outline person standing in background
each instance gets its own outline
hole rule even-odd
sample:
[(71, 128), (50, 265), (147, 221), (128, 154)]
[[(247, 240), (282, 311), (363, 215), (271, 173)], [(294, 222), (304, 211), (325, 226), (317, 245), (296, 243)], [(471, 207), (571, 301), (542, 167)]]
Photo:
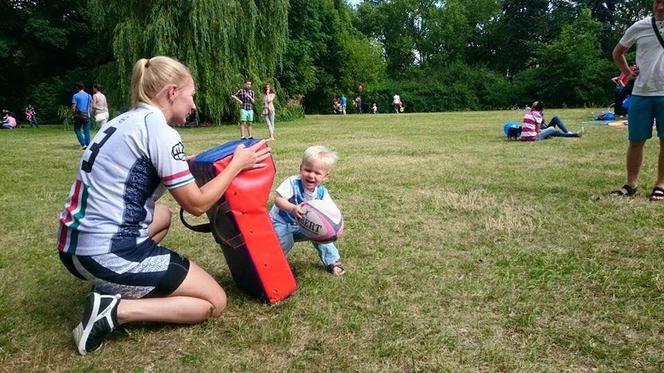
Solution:
[(358, 95), (355, 99), (356, 113), (358, 114), (362, 114), (362, 100), (361, 96)]
[(104, 88), (98, 84), (93, 84), (93, 99), (92, 108), (95, 113), (95, 120), (99, 128), (103, 127), (109, 119), (109, 114), (108, 105), (106, 97), (102, 92)]
[[(661, 33), (664, 28), (664, 0), (654, 0), (652, 6), (653, 16), (638, 21), (629, 27), (614, 49), (612, 55), (615, 62), (620, 71), (629, 79), (635, 79), (629, 106), (628, 145), (626, 160), (627, 180), (623, 186), (610, 193), (616, 196), (632, 196), (637, 193), (639, 173), (643, 162), (645, 142), (652, 137), (652, 127), (655, 122), (660, 145), (657, 179), (650, 195), (650, 201), (664, 201), (664, 79), (664, 40)], [(626, 52), (636, 44), (636, 69), (631, 69), (625, 57)]]
[(343, 115), (345, 115), (347, 112), (347, 106), (348, 100), (344, 93), (341, 97), (340, 99), (341, 109)]
[(269, 136), (268, 140), (274, 140), (275, 113), (274, 101), (276, 97), (274, 90), (269, 83), (265, 83), (263, 90), (263, 105), (262, 114), (266, 121), (268, 128)]
[(26, 119), (29, 123), (31, 128), (34, 127), (38, 127), (38, 125), (36, 117), (36, 113), (34, 107), (30, 104), (26, 107), (25, 111), (25, 115)]
[(237, 91), (232, 97), (241, 104), (240, 115), (241, 139), (247, 139), (245, 138), (253, 139), (252, 128), (254, 117), (253, 109), (255, 94), (251, 87), (252, 84), (250, 80), (246, 80), (243, 88)]
[(71, 106), (73, 117), (75, 134), (83, 150), (87, 149), (90, 143), (90, 111), (92, 104), (92, 97), (85, 91), (85, 87), (83, 83), (80, 82), (75, 84), (75, 86), (78, 92), (72, 96)]
[(399, 113), (401, 111), (402, 105), (401, 99), (399, 95), (397, 94), (396, 93), (393, 97), (393, 105), (395, 113)]

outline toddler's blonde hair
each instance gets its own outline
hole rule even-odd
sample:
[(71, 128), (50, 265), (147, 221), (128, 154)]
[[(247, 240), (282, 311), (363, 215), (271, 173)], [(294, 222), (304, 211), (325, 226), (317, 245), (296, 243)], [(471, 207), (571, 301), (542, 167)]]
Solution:
[(302, 163), (313, 160), (319, 161), (324, 169), (328, 171), (332, 168), (338, 159), (337, 153), (330, 150), (324, 146), (319, 145), (315, 145), (310, 147), (305, 150), (303, 156)]
[(141, 102), (152, 104), (151, 99), (155, 97), (162, 89), (167, 84), (171, 83), (175, 84), (180, 83), (187, 78), (191, 76), (189, 69), (184, 65), (178, 61), (172, 58), (164, 56), (156, 56), (149, 59), (144, 58), (137, 61), (133, 68), (131, 86), (131, 99), (132, 107)]

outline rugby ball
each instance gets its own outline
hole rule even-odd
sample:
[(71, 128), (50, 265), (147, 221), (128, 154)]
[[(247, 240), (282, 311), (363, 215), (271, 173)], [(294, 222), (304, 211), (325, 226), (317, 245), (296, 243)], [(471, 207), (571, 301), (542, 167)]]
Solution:
[(337, 240), (343, 233), (344, 224), (341, 213), (337, 206), (330, 200), (311, 200), (301, 204), (302, 216), (298, 223), (306, 237), (313, 241), (321, 243), (328, 243)]

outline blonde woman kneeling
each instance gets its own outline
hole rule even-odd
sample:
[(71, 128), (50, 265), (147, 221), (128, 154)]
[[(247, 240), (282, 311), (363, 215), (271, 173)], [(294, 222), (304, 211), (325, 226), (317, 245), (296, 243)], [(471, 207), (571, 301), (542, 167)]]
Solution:
[(245, 169), (263, 167), (262, 161), (268, 156), (269, 149), (257, 150), (265, 141), (248, 148), (239, 145), (229, 166), (210, 182), (199, 188), (189, 170), (180, 134), (168, 124), (183, 124), (191, 112), (197, 108), (194, 102), (195, 87), (189, 70), (181, 63), (167, 56), (138, 60), (133, 69), (131, 89), (133, 108), (110, 121), (96, 136), (82, 156), (80, 167), (59, 221), (58, 246), (61, 261), (72, 274), (93, 284), (93, 290), (88, 294), (81, 322), (72, 332), (80, 355), (100, 349), (105, 338), (118, 326), (135, 321), (192, 324), (220, 315), (226, 304), (226, 294), (213, 277), (195, 263), (159, 244), (169, 231), (171, 215), (167, 207), (155, 202), (167, 190), (184, 210), (196, 216), (203, 214), (220, 198), (233, 178)]

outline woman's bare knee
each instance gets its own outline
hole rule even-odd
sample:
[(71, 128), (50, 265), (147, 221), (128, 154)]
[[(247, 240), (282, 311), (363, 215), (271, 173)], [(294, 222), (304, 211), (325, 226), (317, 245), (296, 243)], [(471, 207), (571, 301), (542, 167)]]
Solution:
[(193, 297), (205, 300), (211, 304), (211, 310), (210, 315), (214, 317), (219, 317), (226, 306), (227, 299), (225, 291), (214, 278), (194, 262), (190, 262), (190, 266), (189, 271), (184, 281), (172, 295), (177, 295)]
[(212, 306), (213, 306), (211, 314), (211, 316), (216, 318), (221, 316), (221, 315), (225, 308), (227, 303), (227, 298), (225, 293), (223, 289), (220, 288), (220, 293), (215, 295), (214, 299), (211, 302)]

